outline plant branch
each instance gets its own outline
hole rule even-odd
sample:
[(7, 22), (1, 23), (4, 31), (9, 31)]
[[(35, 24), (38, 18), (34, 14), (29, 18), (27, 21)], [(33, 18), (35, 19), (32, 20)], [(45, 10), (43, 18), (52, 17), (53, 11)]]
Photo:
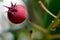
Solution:
[(48, 29), (49, 31), (52, 27), (52, 29), (55, 28), (56, 28), (56, 27), (60, 22), (59, 17), (60, 19), (60, 11), (57, 16), (58, 19), (56, 19), (49, 25)]
[(41, 1), (38, 1), (38, 2), (43, 9), (48, 13), (55, 18), (58, 18), (56, 16), (47, 9)]
[(44, 33), (48, 33), (48, 31), (44, 28), (36, 24), (35, 24), (28, 20), (29, 23), (33, 25), (32, 26), (38, 29), (42, 32)]
[(32, 40), (32, 30), (28, 31), (30, 32), (30, 40)]

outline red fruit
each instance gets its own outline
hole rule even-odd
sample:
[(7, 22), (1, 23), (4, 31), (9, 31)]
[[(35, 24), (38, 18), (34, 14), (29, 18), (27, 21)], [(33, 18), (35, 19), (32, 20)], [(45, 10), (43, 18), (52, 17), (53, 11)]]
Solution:
[(8, 18), (12, 23), (17, 24), (22, 23), (27, 17), (27, 11), (25, 7), (21, 5), (15, 5), (17, 4), (13, 5), (11, 2), (11, 7), (7, 7), (8, 9), (8, 13), (7, 11), (8, 15)]

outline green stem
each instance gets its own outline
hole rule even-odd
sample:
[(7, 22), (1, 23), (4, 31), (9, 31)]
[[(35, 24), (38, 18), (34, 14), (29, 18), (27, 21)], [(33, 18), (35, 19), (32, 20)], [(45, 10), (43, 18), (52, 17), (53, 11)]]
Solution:
[(39, 1), (40, 6), (48, 13), (55, 18), (58, 18), (56, 16), (47, 9), (41, 1)]
[(60, 11), (57, 16), (57, 19), (53, 20), (53, 22), (49, 25), (48, 30), (55, 28), (56, 28), (56, 27), (60, 22), (59, 17), (60, 19)]

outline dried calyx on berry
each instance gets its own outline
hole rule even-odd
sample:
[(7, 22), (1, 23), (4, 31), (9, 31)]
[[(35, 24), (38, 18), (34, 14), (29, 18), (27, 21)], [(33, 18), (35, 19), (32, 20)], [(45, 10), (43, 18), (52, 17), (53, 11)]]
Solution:
[(11, 3), (11, 7), (4, 6), (8, 8), (8, 13), (7, 11), (8, 15), (7, 14), (8, 18), (12, 23), (17, 24), (22, 23), (27, 17), (27, 9), (22, 5), (16, 4), (15, 2), (14, 6), (12, 2)]

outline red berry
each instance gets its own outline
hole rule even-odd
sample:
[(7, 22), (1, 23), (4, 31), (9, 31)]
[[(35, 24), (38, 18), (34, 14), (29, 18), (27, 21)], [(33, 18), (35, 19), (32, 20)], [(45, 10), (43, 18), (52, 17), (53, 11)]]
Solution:
[(17, 24), (22, 23), (27, 17), (27, 11), (25, 7), (21, 5), (15, 5), (17, 4), (13, 5), (11, 2), (11, 7), (7, 7), (8, 9), (8, 13), (7, 11), (8, 15), (8, 18), (12, 23)]

